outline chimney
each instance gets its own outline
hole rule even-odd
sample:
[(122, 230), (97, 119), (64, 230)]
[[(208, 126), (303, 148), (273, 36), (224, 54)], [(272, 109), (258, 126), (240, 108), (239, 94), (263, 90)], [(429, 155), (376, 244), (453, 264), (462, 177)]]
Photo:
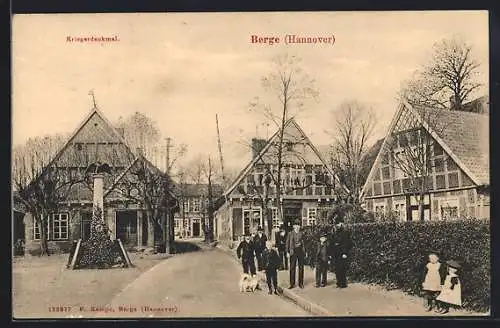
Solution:
[(252, 159), (254, 159), (261, 151), (266, 145), (267, 144), (267, 140), (258, 138), (252, 138)]

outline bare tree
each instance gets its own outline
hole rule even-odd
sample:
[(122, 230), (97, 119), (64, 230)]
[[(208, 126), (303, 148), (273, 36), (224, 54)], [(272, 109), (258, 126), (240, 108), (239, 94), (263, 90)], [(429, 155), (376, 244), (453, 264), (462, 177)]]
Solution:
[(432, 180), (433, 169), (436, 164), (434, 157), (437, 150), (441, 148), (434, 140), (433, 136), (428, 132), (428, 127), (433, 133), (442, 134), (446, 128), (441, 117), (442, 109), (436, 109), (423, 106), (413, 106), (414, 115), (410, 112), (408, 108), (404, 108), (396, 124), (393, 132), (386, 141), (386, 146), (381, 151), (383, 155), (382, 164), (394, 169), (394, 177), (401, 179), (403, 183), (402, 188), (404, 193), (410, 194), (416, 197), (418, 202), (419, 216), (420, 220), (424, 221), (424, 197), (433, 187), (433, 178)]
[(161, 139), (161, 135), (156, 122), (146, 115), (140, 112), (135, 112), (135, 113), (125, 118), (120, 117), (118, 122), (116, 125), (117, 129), (122, 132), (125, 140), (131, 149), (135, 150), (139, 148), (143, 150), (143, 155), (151, 161), (154, 154), (153, 148), (158, 147)]
[(20, 203), (25, 210), (33, 216), (34, 222), (40, 229), (40, 239), (41, 255), (49, 255), (48, 243), (47, 238), (48, 234), (47, 230), (49, 215), (57, 211), (63, 202), (69, 199), (74, 186), (83, 183), (89, 184), (90, 182), (84, 174), (74, 174), (69, 168), (76, 167), (84, 167), (88, 165), (84, 158), (78, 157), (73, 153), (60, 159), (57, 165), (51, 165), (54, 158), (61, 149), (64, 142), (64, 137), (60, 135), (52, 136), (48, 135), (42, 138), (37, 137), (29, 139), (25, 145), (14, 147), (12, 158), (12, 178), (14, 193), (14, 201)]
[(480, 65), (472, 56), (472, 47), (464, 41), (455, 37), (455, 38), (442, 40), (434, 44), (433, 54), (428, 64), (417, 70), (413, 79), (405, 82), (400, 92), (399, 97), (406, 100), (413, 105), (422, 105), (443, 108), (450, 108), (456, 110), (461, 110), (463, 105), (468, 101), (473, 94), (483, 84), (476, 82), (477, 70)]
[(376, 122), (373, 110), (356, 101), (347, 101), (342, 103), (339, 109), (333, 113), (335, 116), (335, 130), (329, 133), (334, 139), (331, 149), (330, 156), (330, 162), (333, 171), (337, 173), (341, 181), (349, 190), (349, 195), (355, 204), (359, 204), (359, 197), (366, 178), (368, 173), (363, 164), (363, 158), (369, 149), (367, 144), (372, 136)]
[[(273, 69), (268, 76), (262, 77), (261, 83), (265, 91), (272, 96), (264, 101), (259, 97), (255, 97), (250, 103), (250, 110), (260, 112), (267, 120), (272, 121), (278, 129), (278, 139), (276, 145), (272, 145), (277, 149), (276, 155), (277, 163), (277, 175), (267, 175), (275, 181), (276, 189), (276, 199), (278, 211), (278, 216), (282, 218), (282, 210), (279, 203), (282, 193), (282, 177), (284, 138), (284, 131), (285, 125), (289, 119), (293, 117), (304, 108), (305, 101), (318, 98), (318, 92), (314, 89), (315, 80), (302, 70), (300, 66), (300, 59), (294, 56), (285, 55), (276, 57), (273, 61)], [(268, 232), (270, 236), (272, 232), (272, 219), (266, 206), (266, 211)]]

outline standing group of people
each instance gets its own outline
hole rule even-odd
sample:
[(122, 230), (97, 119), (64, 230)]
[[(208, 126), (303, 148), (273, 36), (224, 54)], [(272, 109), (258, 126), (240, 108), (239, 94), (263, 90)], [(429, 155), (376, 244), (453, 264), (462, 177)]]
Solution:
[[(241, 260), (244, 273), (255, 275), (259, 271), (265, 271), (270, 294), (277, 293), (277, 270), (289, 270), (289, 289), (295, 288), (297, 283), (300, 288), (304, 288), (304, 264), (306, 256), (306, 252), (303, 233), (300, 229), (300, 222), (296, 221), (293, 225), (293, 230), (288, 232), (282, 224), (279, 232), (276, 236), (274, 245), (268, 240), (261, 227), (253, 237), (247, 234), (237, 247), (237, 256)], [(327, 283), (327, 274), (329, 265), (334, 263), (336, 278), (336, 284), (338, 288), (347, 288), (346, 274), (348, 266), (349, 254), (353, 244), (349, 235), (342, 223), (337, 223), (332, 241), (327, 241), (327, 234), (320, 235), (318, 246), (311, 255), (314, 262), (316, 273), (316, 287), (325, 287)], [(257, 259), (257, 270), (254, 263)], [(298, 270), (298, 282), (296, 279)]]

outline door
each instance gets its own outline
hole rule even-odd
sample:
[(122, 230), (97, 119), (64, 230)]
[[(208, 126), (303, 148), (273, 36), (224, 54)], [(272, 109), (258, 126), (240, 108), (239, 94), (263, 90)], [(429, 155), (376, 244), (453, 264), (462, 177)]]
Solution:
[(192, 229), (192, 233), (193, 237), (200, 237), (201, 224), (200, 219), (193, 219), (193, 221), (192, 225), (193, 225)]
[(137, 245), (138, 240), (137, 239), (137, 211), (116, 211), (116, 234), (117, 238), (121, 240), (123, 244), (129, 246), (133, 246)]
[(86, 241), (90, 238), (91, 226), (92, 212), (87, 211), (83, 211), (82, 213), (81, 211), (81, 237), (82, 241)]
[(301, 222), (302, 217), (301, 213), (302, 209), (302, 204), (300, 203), (290, 203), (283, 206), (283, 220), (286, 226), (292, 226), (295, 220), (299, 220)]

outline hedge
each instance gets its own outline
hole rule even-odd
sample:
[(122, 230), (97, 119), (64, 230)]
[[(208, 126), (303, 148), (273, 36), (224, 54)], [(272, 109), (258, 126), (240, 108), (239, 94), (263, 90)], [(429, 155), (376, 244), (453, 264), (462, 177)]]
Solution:
[[(469, 219), (469, 220), (411, 222), (383, 222), (349, 225), (345, 226), (353, 240), (354, 246), (350, 254), (349, 277), (351, 281), (379, 284), (389, 289), (400, 289), (410, 294), (419, 295), (421, 291), (420, 284), (421, 268), (427, 263), (428, 250), (438, 250), (441, 254), (440, 258), (442, 262), (452, 259), (458, 260), (462, 267), (460, 271), (463, 307), (475, 311), (487, 311), (490, 307), (490, 279), (491, 275), (490, 252), (490, 222), (486, 220)], [(303, 228), (307, 255), (306, 264), (313, 265), (310, 256), (317, 245), (319, 232), (327, 232), (331, 239), (333, 228), (330, 224)]]

